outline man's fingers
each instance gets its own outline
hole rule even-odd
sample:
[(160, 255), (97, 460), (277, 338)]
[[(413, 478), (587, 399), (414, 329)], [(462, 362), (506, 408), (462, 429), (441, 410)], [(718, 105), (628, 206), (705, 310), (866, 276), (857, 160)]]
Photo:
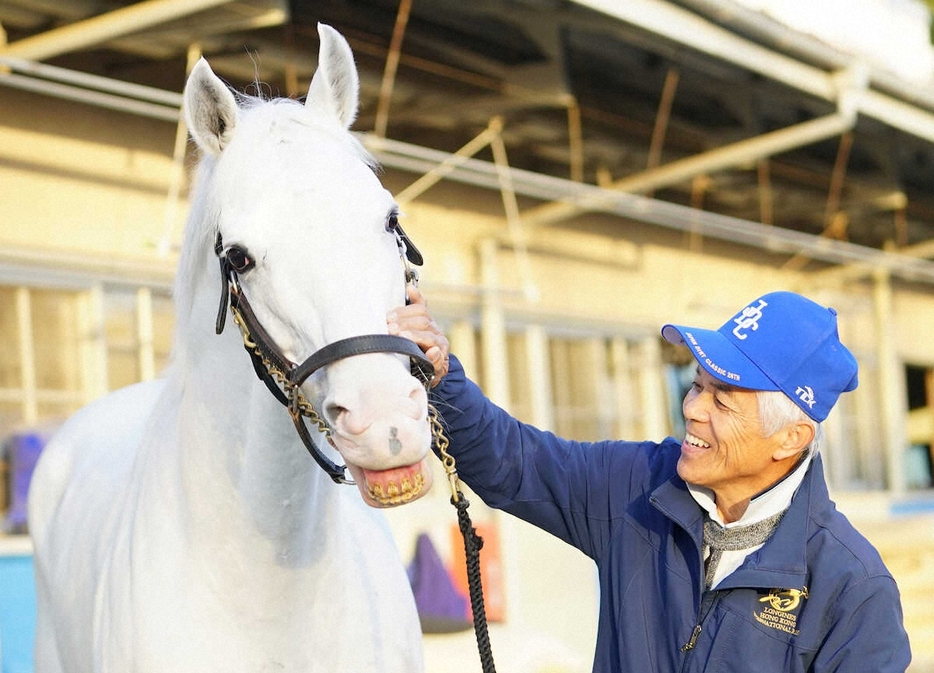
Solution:
[(409, 301), (409, 305), (418, 304), (418, 305), (427, 306), (427, 302), (416, 285), (410, 283), (406, 285), (406, 294)]
[(443, 337), (434, 332), (426, 330), (409, 330), (406, 329), (398, 331), (397, 335), (408, 339), (419, 345), (424, 352), (432, 348), (441, 348)]
[(427, 307), (420, 295), (416, 297), (421, 301), (392, 309), (387, 315), (387, 323), (390, 334), (399, 334), (403, 332), (414, 332), (419, 331), (440, 333), (440, 329), (427, 311)]
[(447, 355), (448, 348), (445, 342), (444, 347), (440, 346), (436, 346), (429, 348), (426, 352), (426, 356), (432, 364), (434, 368), (434, 375), (429, 385), (433, 387), (439, 383), (443, 377), (447, 374), (449, 366), (449, 360)]
[(398, 310), (391, 312), (387, 315), (387, 324), (396, 326), (401, 331), (429, 331), (435, 329), (434, 321), (427, 315)]
[(449, 366), (448, 355), (450, 351), (449, 342), (428, 312), (426, 300), (416, 286), (410, 284), (406, 289), (409, 304), (392, 309), (387, 315), (387, 327), (389, 334), (395, 335), (410, 339), (420, 347), (434, 367), (435, 373), (430, 385), (435, 386), (447, 372)]

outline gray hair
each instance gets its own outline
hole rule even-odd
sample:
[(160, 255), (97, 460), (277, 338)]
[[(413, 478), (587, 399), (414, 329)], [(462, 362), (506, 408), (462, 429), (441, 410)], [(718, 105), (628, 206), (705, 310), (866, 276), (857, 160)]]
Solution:
[(814, 438), (805, 450), (813, 457), (817, 455), (823, 440), (823, 431), (822, 424), (812, 419), (792, 400), (784, 393), (780, 391), (757, 391), (759, 418), (763, 437), (769, 437), (790, 424), (804, 421), (814, 427)]

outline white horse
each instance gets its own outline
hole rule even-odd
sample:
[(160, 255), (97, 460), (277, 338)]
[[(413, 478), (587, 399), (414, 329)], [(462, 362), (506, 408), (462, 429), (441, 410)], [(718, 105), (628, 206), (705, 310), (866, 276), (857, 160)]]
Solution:
[[(359, 334), (387, 334), (386, 313), (405, 299), (393, 198), (379, 185), (373, 162), (348, 130), (357, 110), (358, 78), (349, 46), (335, 30), (321, 25), (319, 63), (305, 104), (289, 100), (237, 100), (202, 59), (191, 73), (184, 95), (190, 132), (204, 155), (184, 241), (176, 290), (177, 320), (173, 359), (164, 379), (122, 389), (85, 408), (68, 421), (43, 454), (32, 481), (30, 508), (38, 597), (36, 665), (37, 673), (132, 672), (409, 672), (422, 670), (421, 633), (405, 571), (382, 513), (373, 507), (399, 503), (379, 496), (404, 491), (412, 499), (431, 485), (426, 463), (430, 442), (425, 388), (409, 371), (409, 358), (392, 353), (370, 353), (340, 360), (314, 373), (299, 388), (331, 427), (338, 454), (312, 428), (317, 450), (346, 463), (361, 491), (336, 484), (309, 457), (286, 410), (257, 377), (235, 325), (215, 336), (219, 295), (228, 284), (248, 299), (259, 325), (287, 359), (299, 363), (324, 345)], [(223, 283), (218, 273), (218, 257), (227, 266)]]

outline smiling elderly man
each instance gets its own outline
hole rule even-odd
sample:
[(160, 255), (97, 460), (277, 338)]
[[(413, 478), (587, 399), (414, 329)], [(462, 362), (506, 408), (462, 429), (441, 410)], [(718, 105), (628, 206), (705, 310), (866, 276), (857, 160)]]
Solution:
[(485, 502), (545, 529), (589, 555), (598, 566), (601, 590), (595, 673), (781, 672), (904, 673), (910, 660), (898, 589), (875, 549), (850, 524), (829, 499), (819, 451), (822, 423), (841, 394), (857, 387), (857, 362), (838, 339), (836, 313), (797, 294), (777, 291), (753, 301), (716, 331), (668, 324), (661, 333), (668, 342), (687, 345), (697, 361), (696, 376), (683, 401), (686, 438), (651, 442), (608, 441), (585, 443), (566, 440), (517, 421), (484, 397), (453, 356), (448, 360), (448, 342), (432, 320), (423, 297), (412, 288), (410, 305), (389, 314), (389, 330), (417, 341), (443, 376), (431, 394), (445, 421), (460, 476)]

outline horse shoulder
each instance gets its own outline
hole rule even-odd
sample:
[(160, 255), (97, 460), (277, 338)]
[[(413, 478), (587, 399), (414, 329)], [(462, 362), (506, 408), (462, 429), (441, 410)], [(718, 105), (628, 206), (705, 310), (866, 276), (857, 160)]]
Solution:
[[(29, 496), (29, 524), (35, 550), (35, 567), (38, 604), (36, 644), (37, 671), (59, 671), (58, 663), (71, 662), (67, 669), (78, 672), (95, 659), (88, 649), (94, 641), (92, 632), (102, 585), (117, 536), (115, 529), (116, 515), (123, 511), (127, 486), (141, 439), (153, 408), (164, 387), (163, 381), (127, 386), (84, 407), (66, 421), (52, 437), (42, 452), (31, 481)], [(79, 604), (87, 611), (79, 615), (72, 614)]]
[(39, 553), (47, 542), (51, 527), (67, 530), (78, 522), (89, 536), (99, 532), (87, 530), (89, 521), (100, 521), (103, 517), (91, 517), (92, 509), (111, 510), (119, 493), (123, 492), (151, 411), (164, 386), (161, 380), (126, 387), (91, 403), (69, 418), (53, 436), (43, 450), (32, 478), (29, 496), (29, 516), (30, 532)]

